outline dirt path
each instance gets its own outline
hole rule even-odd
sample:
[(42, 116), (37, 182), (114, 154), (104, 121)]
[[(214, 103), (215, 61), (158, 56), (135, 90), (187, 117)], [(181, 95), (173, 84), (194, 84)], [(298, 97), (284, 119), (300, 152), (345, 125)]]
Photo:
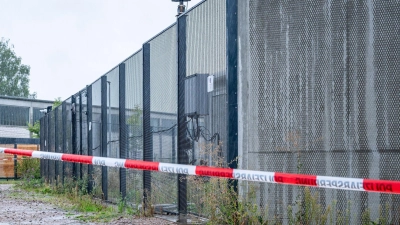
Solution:
[[(21, 191), (13, 186), (13, 184), (0, 184), (0, 225), (13, 224), (48, 224), (52, 225), (65, 224), (73, 225), (84, 224), (105, 224), (103, 223), (86, 223), (74, 218), (82, 215), (75, 212), (72, 213), (59, 208), (51, 204), (43, 202), (34, 198), (31, 198)], [(106, 224), (140, 224), (145, 225), (168, 224), (175, 224), (159, 218), (125, 218), (121, 217)]]

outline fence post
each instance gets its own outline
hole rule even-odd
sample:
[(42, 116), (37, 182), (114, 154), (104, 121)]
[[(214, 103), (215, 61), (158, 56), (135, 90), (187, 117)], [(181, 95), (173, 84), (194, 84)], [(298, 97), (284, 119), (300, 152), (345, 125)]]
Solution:
[[(55, 152), (58, 152), (58, 120), (58, 108), (60, 107), (56, 107), (54, 111), (54, 118), (55, 116), (54, 123), (54, 129), (55, 133), (54, 135), (55, 139), (54, 144), (55, 142)], [(55, 178), (56, 186), (58, 186), (58, 172), (59, 174), (58, 167), (59, 161), (55, 161)]]
[(175, 151), (176, 147), (175, 138), (176, 137), (175, 134), (175, 130), (176, 128), (175, 127), (171, 129), (171, 140), (172, 150), (171, 163), (177, 163), (176, 157), (176, 153)]
[[(77, 154), (82, 155), (83, 142), (82, 139), (83, 136), (82, 131), (83, 126), (82, 121), (82, 93), (83, 92), (79, 91), (79, 132), (80, 130), (79, 135), (79, 153)], [(79, 165), (79, 177), (81, 181), (83, 177), (83, 166), (80, 162)]]
[[(51, 134), (50, 128), (51, 124), (50, 119), (51, 121), (50, 111), (48, 111), (48, 113), (46, 115), (47, 124), (46, 125), (46, 131), (47, 133), (46, 138), (47, 136), (46, 151), (49, 152), (50, 152), (50, 145), (51, 141), (50, 132)], [(46, 167), (47, 173), (46, 171), (47, 182), (50, 183), (50, 160), (46, 159)]]
[[(43, 133), (44, 127), (44, 117), (40, 118), (40, 128), (43, 130), (39, 131), (40, 139), (40, 151), (44, 151), (44, 131)], [(40, 174), (41, 180), (44, 176), (44, 166), (43, 159), (40, 159)]]
[[(17, 178), (17, 155), (14, 155), (14, 180), (18, 179)], [(17, 143), (14, 143), (14, 149), (17, 149), (18, 148)]]
[[(146, 42), (143, 46), (143, 106), (143, 161), (153, 161), (153, 150), (152, 135), (150, 123), (150, 63), (150, 44)], [(144, 191), (143, 195), (144, 207), (151, 195), (151, 171), (143, 171), (143, 191)]]
[[(76, 107), (77, 107), (76, 103), (76, 99), (74, 95), (72, 95), (71, 98), (72, 110), (71, 114), (72, 126), (72, 154), (77, 154), (77, 150), (76, 129)], [(73, 180), (75, 181), (77, 178), (77, 163), (73, 163)]]
[[(107, 104), (107, 75), (106, 77), (105, 75), (101, 77), (101, 156), (103, 157), (107, 157)], [(103, 196), (104, 200), (108, 200), (108, 192), (107, 188), (108, 182), (108, 171), (106, 166), (102, 166), (102, 188)]]
[[(88, 85), (86, 90), (87, 96), (87, 139), (88, 137), (87, 143), (88, 151), (88, 155), (91, 156), (93, 155), (93, 146), (92, 121), (92, 85)], [(87, 189), (88, 193), (91, 193), (93, 189), (93, 176), (92, 178), (93, 170), (93, 165), (89, 164), (88, 167), (88, 184)]]
[[(125, 65), (126, 64), (122, 63), (119, 66), (119, 124), (120, 140), (119, 144), (120, 150), (119, 151), (120, 158), (124, 158), (123, 159), (127, 158), (127, 135), (126, 117), (125, 112), (126, 112), (125, 107)], [(126, 169), (124, 168), (120, 168), (120, 192), (122, 199), (125, 199), (126, 195)]]
[[(63, 129), (62, 138), (62, 153), (65, 153), (67, 146), (66, 144), (67, 140), (66, 134), (67, 126), (67, 113), (66, 104), (68, 104), (64, 101), (62, 104), (62, 131)], [(64, 162), (60, 162), (62, 163), (62, 168), (61, 175), (62, 185), (64, 185), (65, 171), (65, 164)]]
[[(238, 0), (226, 0), (226, 11), (227, 43), (226, 49), (227, 51), (227, 83), (228, 103), (227, 132), (228, 136), (227, 147), (228, 151), (227, 158), (230, 168), (237, 168), (238, 146), (238, 112), (237, 89), (237, 71), (238, 73), (237, 65), (238, 43), (237, 45), (238, 29), (237, 27), (238, 23), (238, 19), (237, 15), (238, 7)], [(237, 180), (231, 180), (231, 184), (237, 193)]]
[[(187, 128), (185, 110), (185, 90), (186, 68), (186, 15), (183, 15), (178, 18), (177, 22), (178, 28), (177, 34), (178, 42), (178, 83), (178, 119), (178, 128), (177, 132), (178, 138), (178, 164), (188, 164), (188, 157), (186, 152), (184, 148), (186, 145), (187, 137), (186, 130)], [(178, 176), (178, 214), (179, 212), (178, 222), (186, 224), (187, 220), (187, 184), (186, 175), (180, 174)]]

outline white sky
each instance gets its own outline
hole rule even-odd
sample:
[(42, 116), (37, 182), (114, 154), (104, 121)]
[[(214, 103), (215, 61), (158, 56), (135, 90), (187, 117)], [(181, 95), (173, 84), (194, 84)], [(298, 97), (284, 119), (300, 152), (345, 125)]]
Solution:
[[(167, 0), (36, 0), (0, 0), (0, 36), (10, 40), (17, 55), (22, 58), (22, 63), (30, 66), (30, 93), (37, 92), (37, 99), (53, 100), (58, 97), (66, 99), (97, 79), (126, 58), (141, 48), (143, 43), (176, 21), (176, 12), (178, 3)], [(189, 8), (200, 2), (200, 0), (190, 0)]]

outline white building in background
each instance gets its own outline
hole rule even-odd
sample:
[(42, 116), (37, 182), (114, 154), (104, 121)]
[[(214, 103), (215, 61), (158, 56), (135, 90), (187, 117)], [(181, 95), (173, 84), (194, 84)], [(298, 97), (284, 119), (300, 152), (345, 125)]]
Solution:
[(31, 135), (27, 128), (28, 128), (28, 124), (34, 124), (34, 122), (40, 119), (45, 114), (39, 111), (42, 110), (53, 104), (53, 101), (45, 100), (31, 99), (27, 98), (4, 96), (0, 96), (0, 137), (15, 138), (30, 138)]

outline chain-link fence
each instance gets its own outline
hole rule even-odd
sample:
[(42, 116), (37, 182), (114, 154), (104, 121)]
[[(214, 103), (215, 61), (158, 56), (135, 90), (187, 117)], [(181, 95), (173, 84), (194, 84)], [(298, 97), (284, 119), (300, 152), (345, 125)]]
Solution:
[[(202, 2), (178, 18), (175, 23), (145, 43), (141, 49), (93, 83), (67, 100), (41, 120), (41, 148), (46, 151), (183, 164), (238, 167), (242, 169), (378, 179), (398, 180), (400, 136), (400, 98), (397, 88), (400, 84), (399, 64), (400, 56), (400, 3), (395, 1), (267, 1), (208, 0)], [(145, 201), (151, 202), (157, 211), (179, 214), (183, 220), (187, 214), (209, 217), (204, 200), (205, 190), (213, 185), (209, 179), (198, 180), (179, 175), (104, 167), (99, 161), (95, 166), (42, 160), (42, 175), (52, 183), (63, 183), (68, 179), (87, 180), (88, 191), (113, 203), (124, 197), (128, 203), (137, 206)], [(311, 189), (312, 193), (318, 193), (317, 201), (323, 212), (332, 210), (332, 223), (358, 223), (367, 212), (372, 221), (386, 214), (392, 223), (399, 223), (400, 198), (392, 195), (338, 190)], [(254, 191), (256, 197), (252, 200), (264, 217), (286, 224), (293, 215), (288, 207), (300, 212), (305, 203), (306, 190), (301, 187), (249, 182), (233, 183), (242, 197)], [(201, 82), (202, 77), (206, 77), (208, 85), (197, 83), (189, 88), (189, 82)], [(191, 112), (198, 104), (203, 106)]]

